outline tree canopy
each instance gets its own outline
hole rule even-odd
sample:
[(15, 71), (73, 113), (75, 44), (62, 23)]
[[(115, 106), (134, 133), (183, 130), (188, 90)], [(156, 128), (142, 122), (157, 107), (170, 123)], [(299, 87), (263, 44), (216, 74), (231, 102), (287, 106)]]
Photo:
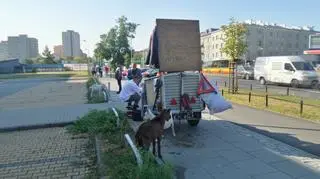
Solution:
[(245, 52), (246, 52), (247, 46), (245, 40), (244, 42), (244, 37), (247, 31), (246, 25), (245, 24), (236, 22), (234, 18), (232, 18), (231, 17), (229, 25), (222, 26), (223, 33), (224, 31), (224, 39), (223, 37), (224, 45), (221, 50), (221, 52), (227, 55), (230, 59), (230, 60), (234, 62), (235, 60), (240, 59)]
[(49, 49), (48, 46), (45, 46), (45, 48), (43, 52), (42, 51), (43, 59), (43, 63), (46, 64), (55, 64), (56, 62), (54, 61), (55, 57), (54, 56)]
[(94, 51), (94, 56), (99, 60), (105, 59), (107, 60), (111, 60), (111, 66), (114, 68), (119, 65), (127, 65), (124, 63), (128, 63), (128, 58), (130, 58), (130, 51), (129, 38), (135, 38), (135, 34), (138, 24), (132, 22), (128, 22), (128, 19), (124, 16), (119, 17), (116, 21), (117, 24), (113, 27), (105, 34), (100, 35), (100, 42), (96, 44), (96, 47)]

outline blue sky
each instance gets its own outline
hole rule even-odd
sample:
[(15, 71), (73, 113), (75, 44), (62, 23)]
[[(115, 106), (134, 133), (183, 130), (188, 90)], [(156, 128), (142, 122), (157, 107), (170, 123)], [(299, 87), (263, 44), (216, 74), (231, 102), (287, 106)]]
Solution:
[(203, 30), (212, 27), (217, 27), (228, 22), (229, 17), (234, 17), (239, 20), (254, 19), (297, 26), (310, 25), (315, 26), (316, 30), (320, 30), (319, 12), (320, 0), (314, 0), (305, 1), (275, 0), (262, 1), (252, 0), (196, 0), (157, 0), (137, 0), (133, 1), (125, 0), (23, 0), (2, 0), (0, 8), (0, 40), (6, 40), (8, 35), (26, 34), (39, 40), (39, 51), (41, 52), (46, 44), (52, 49), (53, 45), (57, 45), (62, 43), (61, 32), (70, 29), (79, 32), (81, 40), (85, 40), (88, 42), (81, 42), (82, 49), (88, 48), (91, 56), (96, 43), (99, 41), (99, 35), (108, 31), (115, 23), (115, 19), (123, 15), (127, 16), (130, 21), (141, 24), (137, 30), (136, 38), (132, 41), (135, 49), (139, 50), (147, 47), (149, 38), (156, 18), (172, 18), (193, 19), (200, 20), (200, 28)]

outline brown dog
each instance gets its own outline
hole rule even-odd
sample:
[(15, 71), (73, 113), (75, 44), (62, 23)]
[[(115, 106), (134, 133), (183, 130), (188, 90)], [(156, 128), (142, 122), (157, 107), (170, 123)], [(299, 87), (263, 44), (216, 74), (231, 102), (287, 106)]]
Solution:
[(170, 109), (163, 109), (158, 116), (151, 120), (143, 123), (140, 125), (136, 133), (135, 138), (137, 146), (145, 149), (148, 150), (152, 142), (153, 146), (153, 153), (155, 156), (155, 141), (157, 138), (158, 153), (158, 157), (162, 159), (160, 148), (160, 143), (161, 137), (163, 133), (163, 130), (165, 122), (169, 120), (171, 116), (170, 113)]

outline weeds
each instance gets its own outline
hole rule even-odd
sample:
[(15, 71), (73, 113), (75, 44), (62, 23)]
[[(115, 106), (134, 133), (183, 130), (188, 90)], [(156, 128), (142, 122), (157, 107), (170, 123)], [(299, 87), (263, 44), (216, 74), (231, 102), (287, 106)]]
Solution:
[[(154, 156), (148, 152), (142, 152), (143, 164), (141, 167), (138, 167), (136, 162), (135, 157), (131, 149), (126, 143), (124, 138), (124, 134), (127, 133), (132, 136), (133, 132), (131, 128), (127, 119), (122, 111), (117, 110), (120, 118), (120, 123), (119, 127), (117, 126), (116, 117), (112, 111), (113, 110), (93, 110), (75, 122), (76, 123), (67, 129), (74, 134), (87, 133), (91, 136), (94, 136), (98, 134), (102, 134), (103, 138), (103, 161), (107, 169), (106, 173), (109, 178), (116, 179), (172, 179), (174, 174), (173, 167), (169, 164), (167, 164), (160, 166), (155, 163)], [(95, 178), (94, 176), (90, 176), (91, 178)]]
[(87, 94), (86, 94), (88, 101), (88, 103), (104, 103), (106, 101), (103, 92), (99, 93), (93, 93), (91, 97), (91, 91), (90, 87), (95, 84), (99, 82), (98, 81), (95, 77), (91, 77), (87, 80), (86, 84), (87, 90)]

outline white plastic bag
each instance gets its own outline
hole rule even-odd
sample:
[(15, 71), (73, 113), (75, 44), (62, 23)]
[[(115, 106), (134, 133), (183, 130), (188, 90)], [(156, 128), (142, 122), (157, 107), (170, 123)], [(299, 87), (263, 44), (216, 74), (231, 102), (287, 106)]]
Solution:
[(213, 93), (209, 93), (201, 94), (200, 96), (203, 101), (204, 101), (208, 108), (211, 115), (225, 111), (232, 108), (232, 107), (231, 103), (225, 100), (223, 96), (219, 93), (219, 90), (217, 86), (211, 83), (211, 84), (215, 89), (217, 92), (218, 93), (211, 92)]

